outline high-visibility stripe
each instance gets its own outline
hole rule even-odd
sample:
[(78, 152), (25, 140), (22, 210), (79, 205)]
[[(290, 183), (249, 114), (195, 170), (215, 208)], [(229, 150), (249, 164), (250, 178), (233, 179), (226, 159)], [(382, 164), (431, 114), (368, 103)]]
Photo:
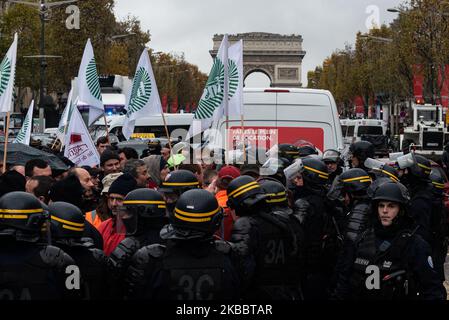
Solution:
[(285, 151), (280, 153), (289, 154), (295, 154), (299, 155), (299, 151)]
[(304, 169), (307, 169), (309, 171), (313, 171), (311, 172), (318, 173), (320, 175), (326, 176), (326, 178), (328, 178), (329, 174), (325, 172), (312, 168), (308, 166), (304, 166)]
[(442, 189), (444, 189), (445, 185), (440, 183), (434, 182), (431, 183), (434, 185), (435, 185), (435, 187)]
[(228, 197), (231, 197), (232, 196), (241, 190), (246, 188), (250, 186), (252, 186), (258, 184), (256, 181), (252, 181), (254, 182), (251, 182), (240, 187), (228, 194)]
[(267, 194), (268, 197), (271, 197), (282, 196), (286, 195), (286, 192), (280, 192), (278, 193), (274, 194), (276, 193)]
[(51, 220), (54, 220), (64, 224), (70, 225), (76, 227), (84, 227), (84, 223), (77, 223), (73, 222), (63, 219), (56, 217), (52, 215), (51, 218)]
[(212, 219), (211, 217), (207, 218), (204, 218), (196, 219), (184, 217), (175, 213), (175, 217), (176, 217), (181, 220), (191, 222), (198, 223), (210, 221)]
[(277, 203), (287, 201), (287, 199), (288, 198), (284, 197), (283, 198), (266, 200), (267, 203)]
[(166, 207), (166, 205), (158, 205), (158, 208), (165, 209)]
[(417, 164), (418, 166), (425, 169), (430, 170), (431, 170), (431, 168), (425, 165), (418, 163)]
[(162, 185), (165, 186), (195, 186), (199, 185), (199, 182), (187, 182), (183, 183), (179, 182), (171, 182), (173, 183), (167, 182), (163, 182)]
[(372, 182), (371, 178), (369, 179), (363, 179), (359, 181), (361, 182)]
[(192, 218), (203, 217), (213, 216), (215, 214), (221, 209), (219, 208), (218, 208), (210, 212), (204, 213), (191, 213), (183, 211), (177, 208), (175, 208), (175, 212), (176, 212), (185, 216), (192, 217)]
[(0, 213), (14, 213), (27, 214), (38, 213), (42, 213), (43, 211), (43, 209), (27, 209), (23, 210), (17, 209), (0, 209)]
[(385, 170), (381, 170), (381, 172), (387, 175), (396, 182), (400, 181), (399, 180), (395, 175)]
[(72, 227), (64, 224), (63, 223), (62, 228), (70, 230), (75, 231), (83, 232), (84, 231), (84, 227), (80, 228)]
[(254, 189), (259, 188), (261, 187), (258, 185), (254, 185), (252, 186), (251, 186), (243, 190), (242, 190), (238, 193), (234, 195), (233, 194), (233, 198), (235, 198), (242, 194)]
[(122, 204), (148, 204), (152, 205), (153, 204), (161, 205), (165, 205), (165, 201), (160, 200), (162, 201), (139, 200), (127, 200), (122, 202), (124, 203)]
[(5, 214), (1, 215), (0, 213), (0, 218), (7, 219), (28, 219), (28, 216), (26, 215), (19, 215)]
[(372, 179), (368, 176), (362, 176), (360, 177), (350, 178), (342, 180), (344, 182), (349, 182), (365, 179), (370, 179), (370, 180)]

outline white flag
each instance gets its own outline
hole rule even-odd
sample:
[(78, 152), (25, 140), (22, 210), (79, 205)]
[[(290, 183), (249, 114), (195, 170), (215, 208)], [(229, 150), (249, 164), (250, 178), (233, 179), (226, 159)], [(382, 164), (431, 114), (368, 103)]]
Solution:
[[(190, 128), (189, 133), (186, 138), (187, 140), (190, 136), (194, 136), (210, 127), (213, 121), (222, 117), (227, 108), (228, 100), (228, 70), (228, 48), (229, 46), (227, 33), (224, 36), (212, 67), (201, 98), (194, 116), (193, 122)], [(202, 129), (199, 131), (195, 128)]]
[(15, 78), (16, 62), (17, 51), (18, 37), (17, 33), (15, 33), (13, 42), (0, 65), (0, 112), (2, 113), (13, 112), (13, 105), (12, 101), (14, 85)]
[(90, 39), (88, 39), (79, 70), (78, 77), (78, 104), (88, 106), (89, 108), (89, 117), (88, 124), (89, 126), (97, 120), (97, 119), (104, 114), (104, 106), (102, 101), (101, 92), (93, 49)]
[(24, 144), (29, 145), (30, 141), (33, 122), (33, 120), (34, 100), (32, 100), (20, 131), (19, 132), (15, 140), (14, 139), (14, 143), (20, 143)]
[(228, 63), (229, 77), (229, 95), (228, 116), (236, 116), (240, 117), (243, 113), (243, 40), (241, 40), (229, 47)]
[(126, 107), (127, 112), (122, 131), (124, 137), (128, 140), (133, 133), (136, 119), (143, 116), (156, 115), (162, 114), (162, 107), (152, 68), (147, 49), (144, 49), (139, 60), (133, 82), (133, 85), (130, 98)]
[(92, 166), (99, 165), (100, 159), (96, 148), (95, 147), (88, 130), (80, 113), (77, 108), (73, 108), (71, 117), (69, 121), (64, 143), (65, 147), (64, 156), (69, 159), (78, 166), (84, 166), (82, 165)]
[(73, 96), (73, 89), (71, 89), (69, 93), (67, 101), (66, 106), (60, 119), (58, 127), (57, 136), (62, 143), (64, 140), (64, 136), (68, 122), (68, 120), (71, 116), (72, 109), (71, 111), (71, 109), (74, 104), (73, 100), (72, 102)]

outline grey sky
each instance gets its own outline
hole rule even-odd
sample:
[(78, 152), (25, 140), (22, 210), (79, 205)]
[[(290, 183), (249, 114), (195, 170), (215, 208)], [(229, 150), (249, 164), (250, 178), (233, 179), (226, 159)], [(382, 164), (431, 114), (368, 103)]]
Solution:
[(356, 31), (367, 32), (366, 21), (377, 13), (371, 11), (366, 13), (367, 8), (378, 8), (380, 23), (388, 23), (398, 15), (385, 11), (388, 8), (396, 6), (404, 1), (398, 0), (309, 0), (187, 0), (116, 0), (115, 12), (120, 19), (130, 14), (136, 16), (141, 20), (143, 29), (151, 32), (151, 42), (147, 45), (156, 51), (184, 53), (187, 61), (197, 65), (203, 72), (208, 73), (212, 63), (209, 51), (213, 46), (212, 38), (214, 34), (254, 32), (265, 32), (285, 34), (300, 34), (303, 38), (303, 49), (307, 52), (303, 61), (302, 80), (305, 85), (307, 81), (307, 71), (312, 70), (318, 65), (337, 48), (344, 48), (345, 43), (354, 44)]

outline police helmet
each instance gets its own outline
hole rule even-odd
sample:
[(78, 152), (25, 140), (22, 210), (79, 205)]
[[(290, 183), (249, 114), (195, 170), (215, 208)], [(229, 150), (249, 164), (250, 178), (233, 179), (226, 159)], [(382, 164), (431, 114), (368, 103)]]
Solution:
[(200, 236), (211, 235), (217, 230), (223, 217), (222, 210), (213, 194), (203, 189), (196, 189), (187, 191), (181, 195), (177, 202), (174, 211), (169, 215), (170, 222), (174, 229), (178, 231), (186, 230), (187, 231), (191, 230), (194, 233), (189, 233), (191, 237), (196, 235)]
[(306, 145), (298, 147), (299, 153), (299, 154), (301, 158), (313, 155), (318, 155), (319, 153), (317, 149), (313, 146), (309, 145)]
[(426, 180), (428, 179), (432, 169), (431, 167), (431, 163), (427, 158), (423, 157), (425, 156), (414, 154), (415, 162), (411, 167), (407, 168), (408, 172), (408, 174), (420, 180)]
[(364, 161), (368, 158), (374, 158), (375, 154), (375, 149), (374, 145), (370, 142), (366, 141), (359, 141), (350, 145), (350, 149), (349, 149), (353, 157), (357, 158), (363, 167), (363, 165)]
[(266, 201), (269, 205), (276, 206), (288, 206), (287, 195), (287, 191), (285, 187), (279, 182), (275, 180), (269, 179), (261, 179), (257, 181), (260, 183), (262, 190), (266, 193), (267, 199), (266, 197)]
[(409, 193), (406, 187), (400, 183), (395, 182), (387, 182), (382, 184), (374, 191), (374, 195), (372, 198), (373, 201), (390, 201), (405, 205), (409, 202), (410, 198)]
[(327, 149), (323, 154), (322, 160), (326, 163), (330, 162), (337, 163), (339, 162), (340, 158), (340, 152), (336, 151), (338, 150), (331, 149)]
[(431, 182), (434, 188), (434, 191), (439, 194), (442, 194), (444, 191), (446, 182), (444, 177), (443, 176), (437, 169), (433, 168), (429, 176)]
[(195, 174), (190, 171), (186, 170), (177, 170), (170, 173), (167, 178), (166, 181), (162, 182), (162, 186), (158, 191), (165, 193), (176, 193), (179, 195), (184, 192), (191, 189), (199, 188), (199, 182)]
[(244, 175), (237, 178), (232, 181), (229, 185), (227, 191), (228, 200), (227, 203), (228, 207), (232, 208), (232, 209), (245, 207), (248, 208), (252, 206), (260, 201), (264, 200), (266, 196), (263, 190), (258, 182), (253, 178), (249, 176)]
[(158, 224), (158, 221), (163, 221), (166, 214), (166, 203), (162, 195), (158, 191), (145, 188), (139, 188), (128, 193), (123, 202), (123, 206), (118, 210), (119, 214), (118, 218), (122, 221), (126, 228), (126, 235), (133, 235), (144, 230), (148, 222), (150, 224)]
[(46, 218), (40, 201), (33, 195), (29, 193), (18, 191), (5, 194), (0, 199), (0, 233), (3, 234), (16, 235), (16, 239), (18, 239), (19, 233), (22, 240), (33, 241), (37, 241), (39, 238), (42, 226)]
[(368, 188), (372, 182), (371, 178), (365, 170), (358, 168), (353, 168), (348, 170), (340, 175), (339, 180), (342, 185), (343, 190), (347, 193), (354, 194), (356, 195), (365, 193)]
[(80, 209), (72, 204), (65, 202), (52, 202), (48, 208), (49, 212), (51, 221), (51, 232), (52, 238), (56, 239), (69, 238), (82, 238), (84, 232), (85, 226), (85, 219)]
[(278, 151), (279, 157), (287, 159), (290, 163), (300, 156), (299, 150), (298, 147), (295, 146), (291, 144), (280, 144), (278, 147)]
[(393, 182), (399, 182), (399, 174), (397, 170), (393, 167), (389, 165), (386, 164), (379, 168), (374, 168), (370, 171), (377, 177), (375, 178), (388, 178)]
[(328, 183), (329, 175), (327, 167), (323, 161), (317, 159), (311, 158), (302, 159), (303, 168), (302, 175), (306, 188), (319, 189), (323, 187)]

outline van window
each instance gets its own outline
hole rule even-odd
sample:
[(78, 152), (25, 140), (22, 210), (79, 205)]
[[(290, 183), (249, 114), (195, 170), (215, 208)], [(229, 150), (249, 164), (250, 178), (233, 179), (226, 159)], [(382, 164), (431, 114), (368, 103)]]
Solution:
[(355, 126), (348, 126), (347, 135), (345, 136), (350, 137), (351, 137), (355, 134), (354, 133)]
[(342, 133), (343, 137), (346, 137), (346, 132), (348, 127), (349, 126), (341, 125)]
[(358, 129), (357, 136), (360, 137), (363, 135), (369, 134), (372, 135), (383, 135), (383, 131), (381, 126), (359, 126)]

